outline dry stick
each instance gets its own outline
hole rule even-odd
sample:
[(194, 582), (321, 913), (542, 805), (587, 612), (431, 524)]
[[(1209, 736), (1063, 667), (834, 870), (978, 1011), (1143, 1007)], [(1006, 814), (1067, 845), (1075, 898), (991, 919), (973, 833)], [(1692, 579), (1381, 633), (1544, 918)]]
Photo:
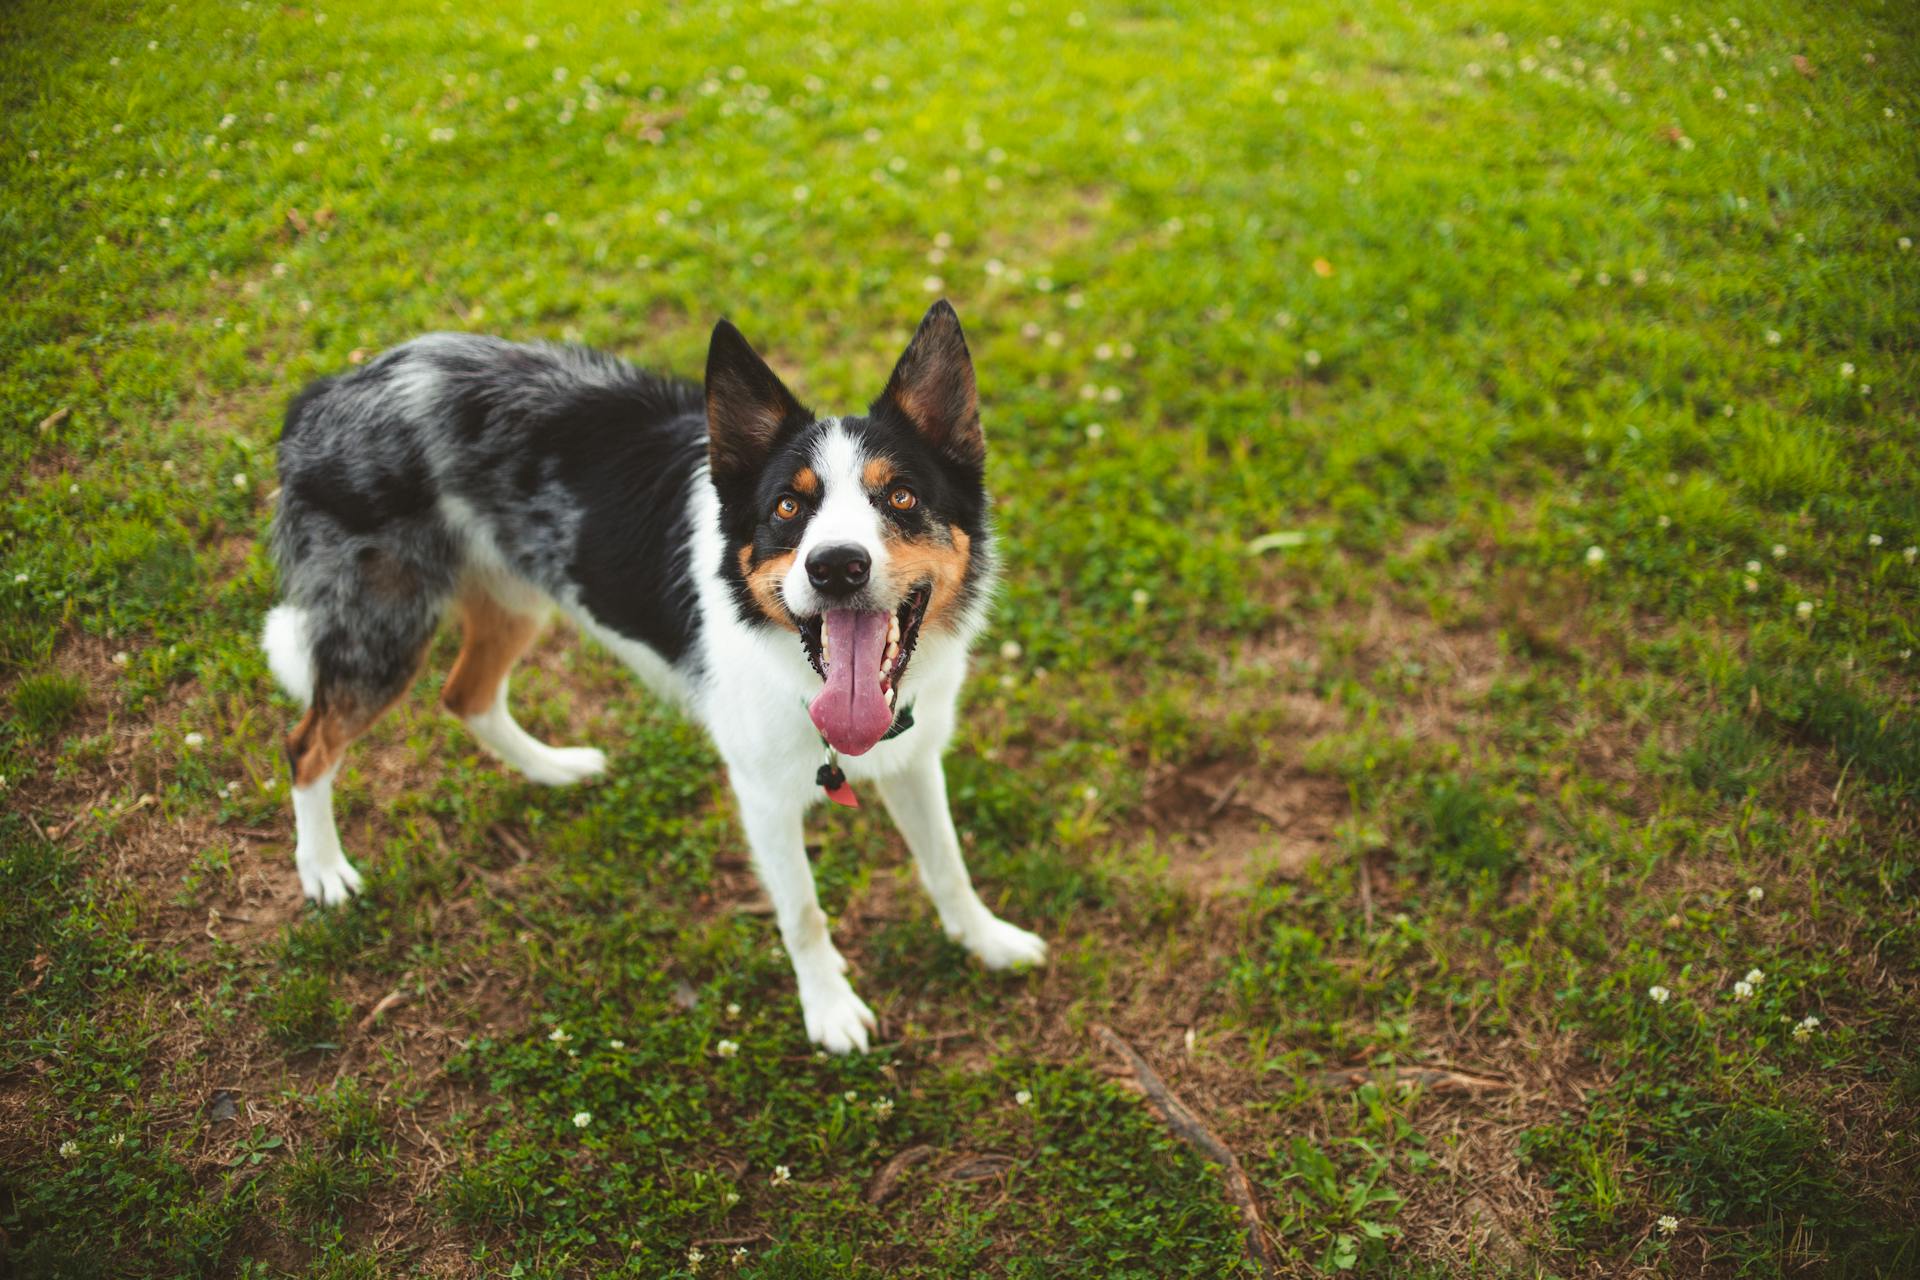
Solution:
[(1358, 885), (1363, 911), (1364, 925), (1367, 932), (1371, 934), (1374, 928), (1374, 907), (1370, 885), (1370, 868), (1367, 857), (1363, 851), (1358, 860)]
[[(1435, 1095), (1496, 1092), (1513, 1088), (1510, 1082), (1496, 1078), (1476, 1076), (1458, 1071), (1428, 1067), (1402, 1067), (1387, 1070), (1383, 1076), (1389, 1082), (1422, 1085)], [(1381, 1074), (1370, 1068), (1332, 1068), (1318, 1073), (1317, 1080), (1322, 1087), (1356, 1087), (1382, 1078)]]
[(1105, 1025), (1095, 1023), (1092, 1028), (1096, 1037), (1127, 1065), (1170, 1129), (1210, 1160), (1221, 1167), (1228, 1198), (1235, 1204), (1247, 1229), (1247, 1254), (1264, 1278), (1277, 1275), (1277, 1265), (1265, 1233), (1264, 1224), (1249, 1181), (1236, 1157), (1200, 1118), (1178, 1098), (1140, 1054), (1130, 1044)]
[(1213, 800), (1203, 819), (1204, 822), (1210, 822), (1220, 814), (1232, 801), (1250, 770), (1251, 766), (1237, 773)]

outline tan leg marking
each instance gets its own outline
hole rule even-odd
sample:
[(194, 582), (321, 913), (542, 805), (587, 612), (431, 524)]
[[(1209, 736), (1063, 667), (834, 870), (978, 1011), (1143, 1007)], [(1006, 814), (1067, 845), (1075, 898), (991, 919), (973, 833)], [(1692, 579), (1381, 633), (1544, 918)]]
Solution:
[(460, 601), (463, 633), (462, 647), (440, 697), (444, 707), (461, 718), (478, 715), (492, 706), (508, 673), (537, 637), (541, 622), (539, 618), (507, 609), (486, 591), (476, 590), (464, 594)]
[(415, 660), (415, 670), (392, 700), (370, 711), (352, 700), (321, 695), (287, 736), (285, 747), (296, 788), (311, 785), (339, 763), (348, 745), (360, 736), (402, 697), (418, 672), (419, 661)]

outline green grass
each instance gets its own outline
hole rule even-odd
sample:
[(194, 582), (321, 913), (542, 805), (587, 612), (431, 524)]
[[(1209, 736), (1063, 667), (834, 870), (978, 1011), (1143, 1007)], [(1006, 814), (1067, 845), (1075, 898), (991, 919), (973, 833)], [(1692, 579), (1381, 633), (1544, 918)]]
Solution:
[[(21, 1276), (687, 1275), (802, 1277), (1249, 1275), (1238, 1219), (1209, 1168), (1110, 1076), (1092, 1022), (1135, 1043), (1242, 1160), (1289, 1274), (1906, 1276), (1920, 1266), (1920, 736), (1913, 653), (1919, 641), (1920, 16), (1906, 3), (1321, 5), (1074, 4), (612, 7), (560, 0), (482, 9), (409, 5), (17, 6), (0, 17), (0, 467), (0, 1257)], [(948, 769), (970, 861), (990, 902), (1054, 942), (1044, 973), (988, 976), (945, 940), (876, 812), (820, 814), (810, 828), (823, 900), (886, 1034), (866, 1059), (813, 1056), (709, 746), (590, 648), (556, 637), (515, 683), (524, 718), (542, 735), (609, 746), (608, 780), (554, 793), (503, 775), (419, 691), (349, 758), (340, 811), (369, 893), (327, 913), (298, 904), (279, 742), (290, 715), (252, 641), (274, 587), (264, 548), (278, 417), (297, 386), (428, 328), (584, 341), (694, 372), (714, 318), (730, 315), (814, 405), (864, 405), (932, 297), (958, 305), (978, 364), (1007, 573)], [(1471, 1095), (1395, 1081), (1409, 1067), (1497, 1080)]]

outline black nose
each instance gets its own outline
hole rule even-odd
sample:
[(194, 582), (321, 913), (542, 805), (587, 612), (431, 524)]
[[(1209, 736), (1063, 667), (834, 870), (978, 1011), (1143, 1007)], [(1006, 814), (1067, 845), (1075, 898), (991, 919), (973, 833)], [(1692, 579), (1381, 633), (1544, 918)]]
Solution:
[(864, 548), (849, 543), (819, 547), (810, 553), (806, 562), (807, 573), (813, 586), (823, 594), (830, 596), (847, 596), (862, 588), (867, 582), (870, 565), (868, 554)]

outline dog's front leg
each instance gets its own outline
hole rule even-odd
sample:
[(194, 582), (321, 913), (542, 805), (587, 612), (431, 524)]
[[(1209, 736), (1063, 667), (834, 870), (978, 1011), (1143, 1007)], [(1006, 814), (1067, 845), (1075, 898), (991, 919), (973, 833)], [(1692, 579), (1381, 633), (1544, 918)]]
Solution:
[(868, 1050), (870, 1032), (877, 1030), (875, 1015), (854, 992), (845, 975), (846, 962), (830, 940), (825, 913), (820, 908), (804, 846), (803, 807), (787, 802), (778, 787), (755, 788), (749, 779), (735, 776), (734, 785), (756, 871), (774, 906), (782, 939), (791, 959), (809, 1040), (834, 1053)]
[(878, 781), (883, 800), (913, 853), (922, 882), (932, 899), (947, 935), (960, 943), (993, 970), (1044, 963), (1047, 945), (1039, 936), (995, 916), (980, 899), (967, 872), (948, 804), (941, 758), (930, 753), (916, 760), (905, 772)]

